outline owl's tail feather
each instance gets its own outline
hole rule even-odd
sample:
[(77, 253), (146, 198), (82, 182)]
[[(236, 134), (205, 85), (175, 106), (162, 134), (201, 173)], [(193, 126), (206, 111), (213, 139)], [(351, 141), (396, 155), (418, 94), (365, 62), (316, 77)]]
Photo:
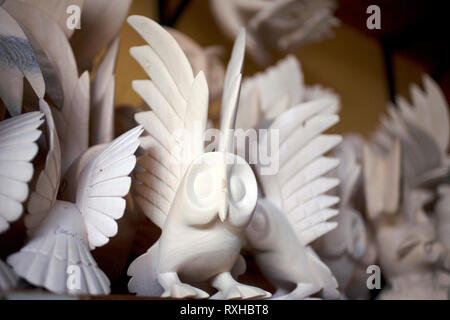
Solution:
[(60, 234), (48, 233), (47, 235), (39, 236), (30, 239), (28, 243), (18, 252), (13, 254), (8, 257), (7, 262), (19, 276), (36, 286), (43, 287), (50, 291), (60, 294), (73, 294), (106, 295), (110, 293), (110, 283), (108, 278), (97, 265), (88, 248), (84, 242), (69, 234), (58, 233)]
[(157, 281), (157, 277), (158, 273), (156, 260), (158, 248), (159, 245), (155, 244), (145, 253), (132, 262), (128, 269), (127, 275), (132, 277), (131, 278), (128, 284), (128, 290), (132, 293), (134, 293), (139, 296), (160, 297), (164, 291)]
[(338, 290), (338, 283), (336, 279), (327, 265), (323, 263), (311, 247), (307, 247), (306, 252), (310, 262), (312, 269), (316, 271), (316, 276), (322, 287), (321, 296), (325, 299), (329, 300), (340, 299), (340, 293)]

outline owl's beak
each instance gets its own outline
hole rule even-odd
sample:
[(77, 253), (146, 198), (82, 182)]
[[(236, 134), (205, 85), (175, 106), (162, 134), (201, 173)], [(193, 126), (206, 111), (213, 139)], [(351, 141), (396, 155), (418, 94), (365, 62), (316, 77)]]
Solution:
[(222, 181), (222, 193), (221, 197), (218, 211), (218, 215), (221, 221), (223, 222), (227, 219), (228, 208), (227, 193), (226, 182), (224, 178)]
[(225, 206), (220, 206), (223, 207), (219, 209), (219, 211), (218, 215), (222, 223), (223, 222), (226, 220), (227, 216), (227, 213), (228, 209), (226, 204)]
[(218, 170), (220, 173), (220, 179), (219, 177), (220, 184), (220, 188), (221, 192), (218, 207), (218, 214), (219, 218), (223, 223), (226, 219), (228, 214), (228, 202), (227, 187), (228, 185), (227, 180), (228, 174), (228, 170), (226, 162), (226, 153), (223, 153), (223, 157), (220, 158), (218, 165)]

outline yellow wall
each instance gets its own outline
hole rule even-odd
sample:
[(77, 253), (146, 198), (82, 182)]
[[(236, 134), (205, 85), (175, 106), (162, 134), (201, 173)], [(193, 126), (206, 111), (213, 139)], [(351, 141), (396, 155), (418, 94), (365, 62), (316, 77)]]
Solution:
[[(304, 70), (306, 83), (311, 84), (319, 83), (325, 86), (333, 88), (341, 97), (342, 104), (341, 121), (335, 128), (334, 132), (359, 132), (366, 135), (374, 129), (377, 123), (380, 113), (384, 111), (388, 99), (387, 86), (381, 48), (375, 40), (364, 35), (355, 29), (343, 25), (335, 30), (335, 37), (302, 49), (297, 54)], [(191, 0), (190, 4), (177, 23), (176, 28), (194, 39), (203, 46), (221, 44), (228, 50), (223, 60), (227, 62), (233, 41), (226, 38), (218, 27), (210, 11), (207, 0)], [(116, 104), (125, 104), (140, 105), (141, 101), (131, 88), (131, 80), (136, 79), (144, 79), (146, 76), (135, 61), (130, 57), (128, 51), (131, 46), (143, 44), (143, 40), (126, 23), (121, 32), (121, 48), (116, 72), (117, 80)], [(394, 59), (396, 76), (396, 84), (399, 92), (408, 97), (407, 90), (410, 82), (420, 83), (420, 78), (424, 70), (421, 66), (403, 57), (397, 55)], [(135, 0), (129, 13), (144, 15), (156, 19), (157, 8), (156, 1), (142, 0)], [(247, 55), (244, 70), (244, 75), (250, 75), (260, 70)]]

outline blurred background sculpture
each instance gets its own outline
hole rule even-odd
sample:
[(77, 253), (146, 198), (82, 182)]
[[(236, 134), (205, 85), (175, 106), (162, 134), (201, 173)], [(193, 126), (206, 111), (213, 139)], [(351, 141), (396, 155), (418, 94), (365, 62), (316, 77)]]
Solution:
[(363, 137), (354, 134), (344, 136), (343, 142), (333, 150), (333, 154), (339, 161), (339, 166), (332, 174), (337, 176), (341, 180), (335, 194), (340, 197), (339, 210), (339, 215), (334, 219), (337, 223), (337, 228), (326, 234), (315, 243), (315, 247), (319, 255), (332, 271), (337, 279), (342, 298), (355, 299), (368, 299), (370, 295), (366, 282), (368, 276), (366, 271), (369, 266), (376, 263), (376, 247), (371, 230), (364, 216), (364, 204), (362, 168), (362, 155)]
[(240, 28), (245, 27), (248, 31), (247, 50), (260, 65), (268, 65), (272, 60), (272, 52), (287, 52), (295, 50), (309, 43), (316, 42), (332, 35), (332, 27), (339, 25), (339, 20), (333, 14), (337, 3), (333, 0), (232, 0), (228, 1), (210, 0), (211, 9), (217, 21), (226, 35), (231, 38), (235, 37)]
[[(442, 194), (445, 199), (445, 183), (449, 170), (448, 151), (450, 118), (447, 103), (438, 85), (429, 76), (424, 76), (424, 91), (415, 85), (411, 85), (412, 106), (402, 97), (397, 97), (398, 109), (393, 106), (388, 107), (389, 116), (381, 118), (381, 127), (375, 132), (371, 146), (366, 146), (364, 152), (364, 177), (367, 211), (375, 230), (375, 236), (381, 265), (390, 287), (382, 291), (380, 299), (448, 299), (445, 278), (441, 275), (449, 272), (448, 249), (442, 237), (442, 229), (437, 229), (441, 220), (444, 226), (447, 219), (442, 214)], [(439, 198), (441, 199), (434, 210), (429, 206)]]

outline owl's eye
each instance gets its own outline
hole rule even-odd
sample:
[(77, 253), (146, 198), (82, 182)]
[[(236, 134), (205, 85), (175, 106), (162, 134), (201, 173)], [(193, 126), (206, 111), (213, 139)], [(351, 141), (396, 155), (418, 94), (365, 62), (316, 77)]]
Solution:
[(242, 226), (249, 222), (251, 218), (256, 205), (257, 193), (257, 189), (256, 180), (250, 167), (243, 159), (236, 157), (237, 163), (233, 165), (229, 172), (227, 184), (229, 204), (229, 221), (235, 226)]
[(212, 179), (213, 179), (210, 172), (209, 171), (205, 171), (203, 172), (199, 172), (195, 178), (194, 183), (194, 191), (196, 196), (200, 199), (204, 199), (208, 197), (208, 196), (211, 192), (213, 186), (212, 185)]
[(212, 206), (215, 203), (217, 194), (217, 183), (215, 183), (216, 179), (214, 171), (210, 168), (199, 165), (195, 165), (192, 169), (188, 178), (188, 186), (191, 186), (187, 190), (188, 195), (191, 201), (198, 206), (203, 208)]
[(268, 227), (268, 223), (267, 219), (266, 214), (263, 210), (258, 210), (260, 211), (256, 211), (254, 216), (250, 224), (250, 228), (258, 232), (262, 232), (263, 231)]
[(251, 248), (260, 249), (265, 249), (270, 248), (273, 243), (274, 236), (277, 237), (277, 229), (276, 224), (270, 222), (270, 218), (271, 214), (276, 218), (278, 214), (277, 209), (271, 208), (268, 204), (262, 201), (256, 205), (255, 212), (246, 232), (246, 237), (248, 244)]
[(232, 176), (230, 180), (230, 191), (233, 201), (237, 202), (241, 201), (244, 197), (246, 192), (244, 183), (243, 182), (240, 178), (236, 176)]

